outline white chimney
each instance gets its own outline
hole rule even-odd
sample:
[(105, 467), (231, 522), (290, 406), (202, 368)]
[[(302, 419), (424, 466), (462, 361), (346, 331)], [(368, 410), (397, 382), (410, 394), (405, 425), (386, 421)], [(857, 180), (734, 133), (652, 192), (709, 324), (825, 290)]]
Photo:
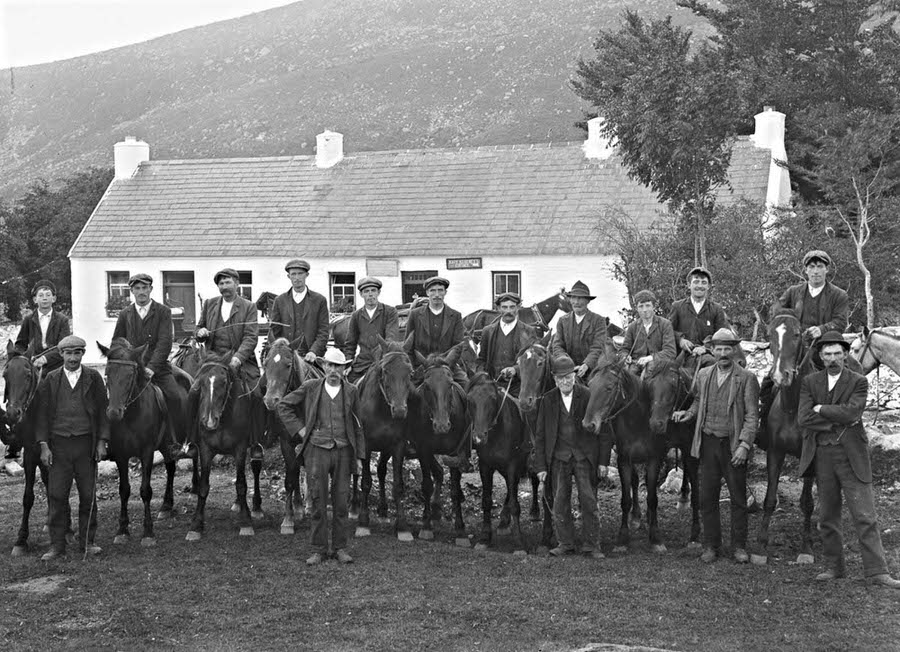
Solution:
[(753, 136), (753, 141), (756, 147), (761, 148), (766, 148), (775, 151), (784, 152), (785, 148), (784, 142), (785, 122), (785, 114), (777, 111), (771, 106), (765, 106), (762, 112), (754, 116), (755, 120), (755, 132)]
[(343, 159), (343, 135), (326, 129), (323, 133), (317, 135), (316, 167), (324, 169), (332, 167)]
[(149, 146), (146, 142), (137, 140), (134, 136), (127, 136), (125, 140), (114, 145), (114, 156), (115, 180), (127, 179), (131, 178), (137, 170), (140, 164), (150, 160), (150, 150)]
[(584, 155), (589, 159), (607, 160), (614, 152), (614, 146), (609, 139), (602, 135), (602, 130), (605, 123), (604, 118), (598, 116), (588, 121), (588, 137), (583, 146)]
[(770, 150), (771, 158), (766, 202), (769, 208), (785, 207), (790, 205), (791, 192), (789, 172), (786, 166), (787, 160), (785, 145), (785, 114), (779, 112), (772, 106), (765, 106), (762, 112), (755, 115), (755, 133), (750, 137), (755, 147)]

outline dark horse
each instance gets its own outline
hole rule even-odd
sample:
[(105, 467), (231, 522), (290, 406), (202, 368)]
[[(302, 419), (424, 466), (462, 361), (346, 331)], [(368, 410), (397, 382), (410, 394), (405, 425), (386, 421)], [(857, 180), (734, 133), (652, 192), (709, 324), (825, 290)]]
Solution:
[(193, 378), (201, 366), (200, 355), (200, 346), (195, 338), (190, 337), (178, 343), (178, 350), (171, 359), (173, 365), (184, 371)]
[(107, 412), (110, 422), (109, 458), (116, 463), (119, 479), (120, 512), (118, 529), (114, 540), (115, 545), (126, 543), (129, 537), (128, 501), (131, 493), (128, 462), (134, 456), (141, 462), (141, 481), (140, 494), (144, 507), (142, 546), (148, 547), (156, 544), (150, 507), (152, 497), (151, 478), (155, 450), (160, 450), (165, 457), (166, 486), (159, 518), (171, 517), (173, 505), (173, 485), (176, 466), (175, 461), (169, 458), (169, 447), (164, 443), (171, 440), (165, 436), (169, 424), (165, 401), (161, 391), (147, 379), (142, 358), (145, 346), (133, 350), (127, 340), (121, 338), (113, 341), (109, 349), (98, 342), (101, 353), (107, 358), (106, 379), (109, 401)]
[[(453, 368), (460, 351), (455, 348), (442, 356), (433, 354), (426, 360), (420, 353), (416, 353), (424, 371), (423, 383), (410, 393), (410, 440), (415, 447), (422, 472), (422, 489), (424, 504), (422, 525), (418, 538), (428, 540), (434, 538), (432, 522), (433, 517), (440, 515), (440, 492), (444, 474), (434, 455), (458, 455), (469, 446), (466, 417), (466, 398), (463, 390), (453, 382)], [(450, 468), (451, 494), (454, 516), (454, 526), (457, 544), (468, 546), (462, 514), (461, 470), (454, 465)]]
[[(48, 481), (48, 468), (41, 464), (39, 447), (35, 439), (35, 421), (37, 406), (35, 400), (42, 377), (41, 371), (32, 364), (30, 351), (22, 352), (16, 349), (11, 339), (7, 345), (8, 361), (3, 371), (5, 382), (5, 397), (7, 413), (8, 431), (4, 430), (3, 442), (8, 445), (20, 446), (22, 450), (25, 479), (22, 520), (15, 544), (12, 550), (12, 556), (22, 556), (28, 551), (29, 524), (30, 514), (35, 500), (34, 487), (38, 468), (45, 486)], [(69, 524), (66, 536), (70, 543), (75, 540)]]
[[(406, 453), (406, 442), (408, 426), (408, 401), (412, 386), (411, 378), (413, 370), (403, 343), (389, 342), (378, 336), (378, 345), (374, 351), (374, 361), (360, 381), (360, 414), (366, 441), (366, 460), (374, 450), (380, 453), (377, 470), (379, 481), (379, 499), (377, 512), (380, 517), (387, 517), (386, 474), (388, 461), (393, 459), (393, 497), (396, 515), (394, 524), (398, 539), (402, 541), (412, 541), (412, 535), (407, 524), (403, 502), (405, 490), (403, 476), (403, 464)], [(363, 463), (362, 468), (362, 497), (356, 536), (366, 536), (370, 534), (369, 496), (372, 484), (370, 463)], [(360, 502), (354, 477), (352, 504), (354, 508)]]
[(639, 377), (627, 369), (624, 360), (603, 364), (595, 370), (589, 382), (590, 396), (583, 423), (584, 427), (598, 434), (604, 422), (610, 423), (617, 454), (617, 463), (620, 480), (622, 517), (616, 545), (616, 551), (625, 551), (630, 540), (629, 513), (634, 526), (640, 524), (640, 510), (637, 498), (639, 479), (635, 466), (642, 463), (645, 467), (645, 481), (647, 492), (647, 519), (650, 545), (654, 552), (666, 551), (659, 532), (657, 513), (658, 509), (658, 478), (667, 446), (665, 432), (668, 415), (662, 419), (651, 418), (652, 408), (649, 390)]
[[(518, 316), (521, 321), (536, 328), (540, 337), (549, 330), (549, 325), (557, 311), (571, 312), (572, 307), (562, 287), (559, 292), (527, 308), (520, 310)], [(480, 341), (481, 332), (485, 326), (497, 320), (500, 313), (492, 309), (484, 309), (470, 313), (463, 318), (463, 326), (466, 332), (473, 334), (476, 341)]]
[(484, 372), (479, 372), (469, 382), (466, 388), (469, 418), (474, 445), (478, 454), (478, 463), (482, 486), (482, 526), (475, 548), (486, 548), (491, 543), (492, 531), (493, 477), (496, 470), (506, 481), (507, 495), (501, 512), (498, 533), (511, 532), (514, 543), (514, 554), (525, 554), (526, 548), (520, 526), (520, 508), (518, 496), (518, 486), (521, 478), (527, 471), (527, 459), (533, 447), (524, 421), (519, 411), (518, 401), (504, 390)]
[(297, 433), (288, 433), (277, 416), (276, 406), (285, 395), (298, 388), (307, 380), (323, 376), (321, 371), (303, 360), (291, 346), (286, 338), (278, 338), (272, 344), (267, 353), (263, 366), (263, 372), (260, 386), (264, 395), (264, 402), (268, 415), (269, 431), (277, 434), (285, 466), (284, 485), (285, 489), (284, 508), (284, 517), (280, 527), (281, 534), (294, 535), (296, 512), (300, 511), (298, 520), (303, 520), (308, 510), (306, 501), (309, 497), (306, 485), (306, 477), (302, 465), (295, 452), (295, 446), (300, 442)]
[[(205, 347), (201, 347), (201, 359), (203, 363), (198, 372), (191, 391), (192, 399), (196, 401), (197, 439), (201, 469), (200, 483), (198, 488), (197, 503), (190, 530), (185, 538), (189, 541), (200, 540), (205, 527), (205, 508), (210, 486), (209, 482), (213, 455), (220, 453), (233, 455), (237, 474), (236, 483), (236, 503), (241, 536), (254, 535), (251, 515), (247, 503), (246, 458), (252, 428), (262, 428), (265, 418), (265, 410), (262, 400), (252, 390), (246, 391), (235, 372), (224, 361), (232, 358), (231, 352), (220, 358), (206, 353)], [(259, 486), (260, 459), (250, 463), (254, 474), (255, 492), (253, 502), (254, 515), (262, 516)]]

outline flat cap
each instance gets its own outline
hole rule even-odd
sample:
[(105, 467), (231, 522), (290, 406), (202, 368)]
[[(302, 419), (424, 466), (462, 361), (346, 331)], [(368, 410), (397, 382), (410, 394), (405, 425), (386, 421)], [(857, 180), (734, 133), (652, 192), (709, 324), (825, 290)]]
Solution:
[(86, 347), (86, 342), (82, 338), (75, 335), (68, 335), (58, 342), (57, 347), (59, 351), (72, 350), (79, 350), (84, 351)]
[(851, 347), (850, 343), (846, 341), (840, 333), (836, 331), (828, 331), (816, 341), (815, 346), (819, 349), (826, 345), (833, 344), (839, 344), (847, 351), (849, 351)]
[(705, 276), (710, 283), (712, 282), (711, 274), (708, 269), (702, 266), (696, 266), (690, 270), (686, 277), (687, 282), (690, 282), (690, 279), (694, 276)]
[(137, 283), (144, 283), (149, 285), (153, 285), (153, 279), (149, 274), (143, 273), (139, 273), (131, 276), (128, 282), (129, 287)]
[(521, 297), (516, 293), (510, 292), (506, 292), (499, 295), (495, 300), (495, 304), (498, 305), (505, 301), (512, 301), (517, 304), (521, 304)]
[(49, 289), (54, 295), (57, 293), (55, 285), (50, 281), (45, 279), (41, 279), (36, 283), (34, 285), (31, 292), (32, 296), (36, 295), (39, 290), (43, 288)]
[(717, 330), (712, 337), (710, 342), (713, 347), (717, 344), (735, 346), (740, 343), (740, 338), (731, 329), (723, 327)]
[(552, 362), (552, 374), (555, 376), (564, 376), (575, 372), (575, 366), (573, 360), (567, 355), (561, 355), (561, 356), (554, 358)]
[(445, 278), (438, 276), (434, 276), (429, 278), (424, 282), (423, 286), (426, 291), (433, 285), (443, 285), (445, 289), (449, 287), (449, 281)]
[(291, 269), (298, 269), (307, 272), (310, 270), (310, 265), (307, 261), (302, 259), (297, 258), (291, 260), (286, 263), (285, 267), (285, 271), (289, 271)]
[(828, 253), (822, 250), (813, 250), (806, 253), (803, 258), (803, 265), (804, 267), (817, 260), (823, 262), (826, 266), (830, 266), (832, 261)]
[(214, 276), (214, 282), (217, 284), (222, 277), (229, 277), (233, 278), (237, 282), (239, 282), (239, 275), (237, 271), (232, 268), (224, 268), (216, 273)]
[(357, 285), (358, 290), (361, 291), (368, 287), (374, 287), (378, 289), (382, 289), (382, 282), (378, 278), (371, 276), (366, 276), (359, 281)]

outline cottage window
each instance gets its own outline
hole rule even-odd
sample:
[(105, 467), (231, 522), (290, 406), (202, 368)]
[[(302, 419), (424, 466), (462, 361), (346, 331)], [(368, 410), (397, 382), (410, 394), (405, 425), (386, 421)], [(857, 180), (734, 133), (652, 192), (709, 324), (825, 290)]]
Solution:
[(507, 292), (512, 292), (521, 296), (521, 271), (505, 271), (501, 272), (492, 272), (493, 282), (493, 295), (494, 301), (500, 295)]
[(355, 299), (355, 273), (330, 273), (330, 281), (331, 313), (351, 313), (354, 311)]
[(129, 276), (129, 271), (107, 271), (107, 293), (106, 310), (108, 316), (113, 317), (117, 315), (120, 310), (126, 307), (130, 304), (130, 289), (128, 284)]
[(239, 290), (240, 296), (248, 300), (252, 300), (252, 271), (244, 271), (238, 270), (240, 288)]
[(411, 303), (416, 298), (425, 297), (427, 294), (424, 289), (424, 281), (429, 278), (437, 275), (437, 270), (423, 270), (421, 271), (405, 271), (401, 272), (402, 284), (402, 295), (403, 303)]

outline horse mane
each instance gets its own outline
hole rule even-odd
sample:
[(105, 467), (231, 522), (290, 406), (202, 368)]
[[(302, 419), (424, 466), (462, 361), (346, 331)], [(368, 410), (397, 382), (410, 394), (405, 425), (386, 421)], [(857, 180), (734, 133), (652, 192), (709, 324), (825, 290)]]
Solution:
[(475, 387), (493, 382), (488, 373), (484, 371), (479, 371), (470, 378), (465, 388), (466, 395)]
[(293, 351), (291, 348), (289, 340), (283, 337), (276, 338), (270, 346), (267, 358), (276, 352), (283, 355), (293, 355)]

